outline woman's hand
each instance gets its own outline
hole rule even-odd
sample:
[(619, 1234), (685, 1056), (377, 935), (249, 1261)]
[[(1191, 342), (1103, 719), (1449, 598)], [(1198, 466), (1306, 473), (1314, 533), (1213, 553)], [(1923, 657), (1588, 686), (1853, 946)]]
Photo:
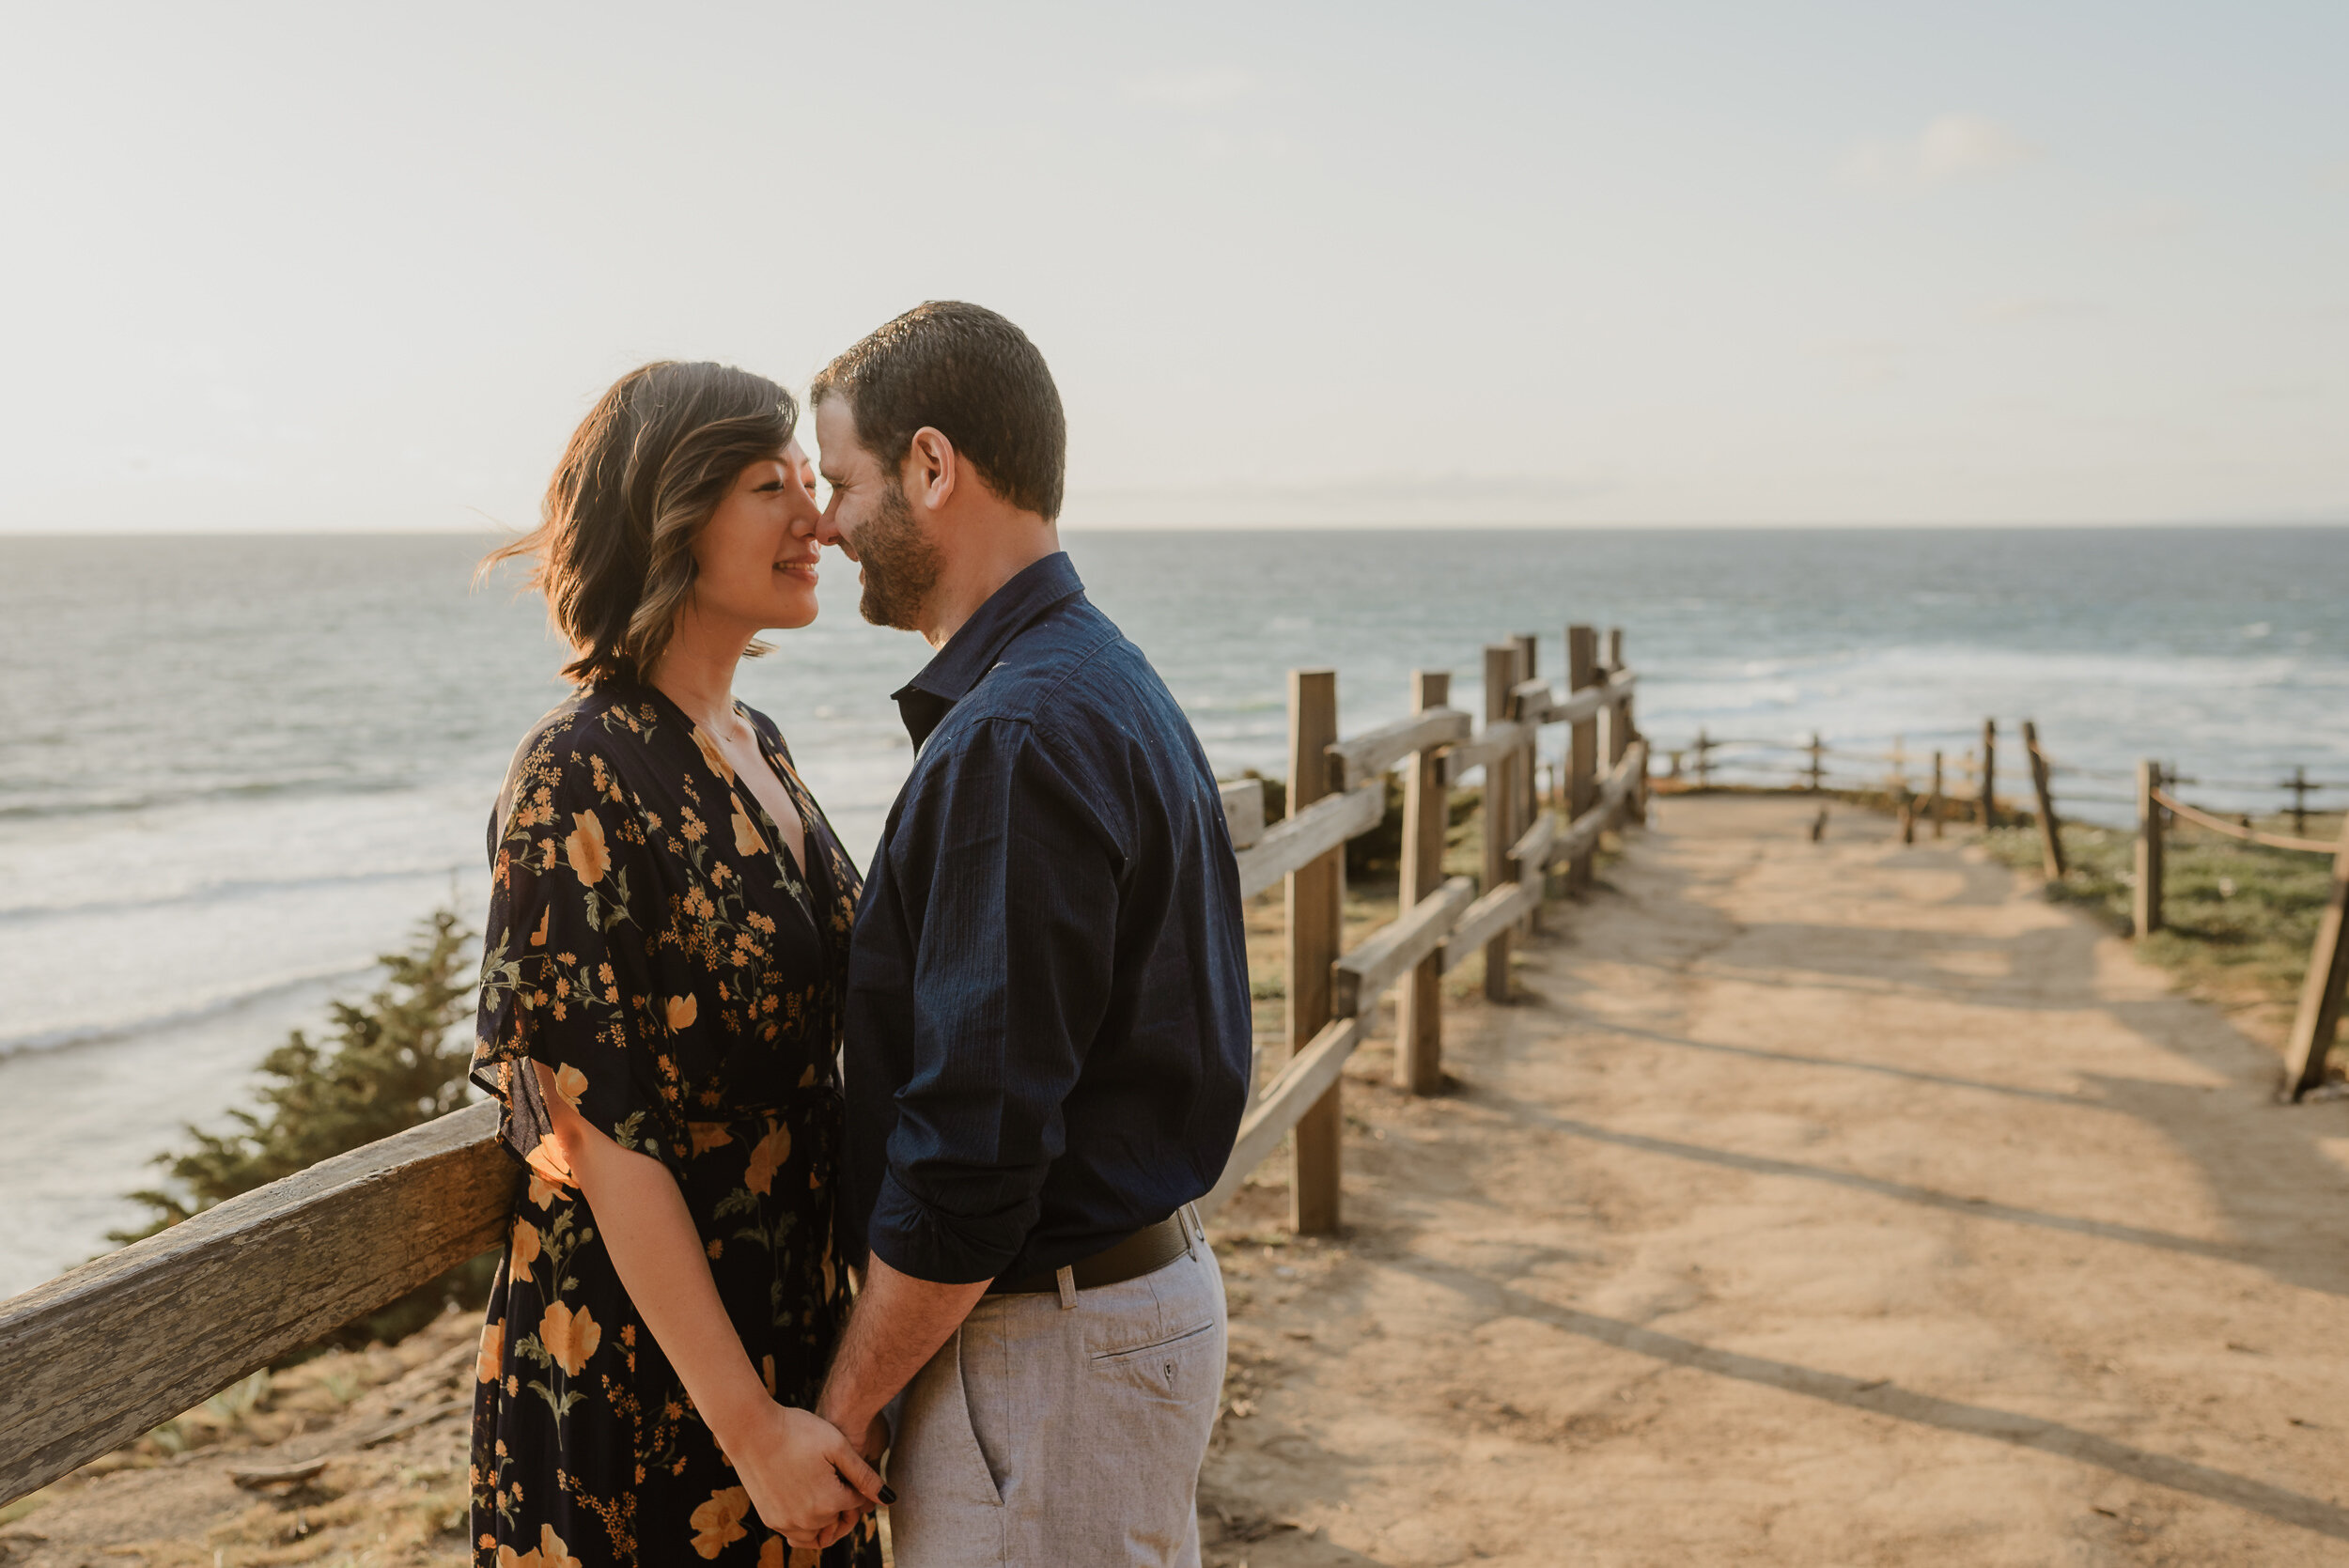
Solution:
[(848, 1533), (863, 1514), (879, 1505), (882, 1483), (851, 1442), (832, 1424), (806, 1410), (770, 1402), (738, 1429), (725, 1433), (721, 1441), (761, 1519), (797, 1549), (822, 1549)]

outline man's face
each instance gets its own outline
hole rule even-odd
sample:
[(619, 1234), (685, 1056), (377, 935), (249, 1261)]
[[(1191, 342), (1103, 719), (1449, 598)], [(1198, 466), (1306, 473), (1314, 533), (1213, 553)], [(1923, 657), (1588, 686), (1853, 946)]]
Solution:
[(940, 553), (913, 515), (898, 474), (887, 472), (858, 440), (852, 411), (845, 399), (834, 396), (820, 401), (816, 408), (817, 435), (821, 454), (819, 470), (831, 491), (818, 537), (840, 547), (861, 568), (861, 613), (871, 624), (916, 631), (923, 629), (926, 603), (943, 566)]

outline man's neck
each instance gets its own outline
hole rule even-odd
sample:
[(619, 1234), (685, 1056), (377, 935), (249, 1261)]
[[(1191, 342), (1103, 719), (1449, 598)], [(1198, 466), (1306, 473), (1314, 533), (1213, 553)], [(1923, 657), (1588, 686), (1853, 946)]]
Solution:
[(984, 548), (949, 566), (928, 595), (921, 633), (933, 649), (942, 648), (982, 606), (1023, 569), (1061, 551), (1056, 523), (1035, 520), (1028, 528), (1002, 531), (987, 541)]

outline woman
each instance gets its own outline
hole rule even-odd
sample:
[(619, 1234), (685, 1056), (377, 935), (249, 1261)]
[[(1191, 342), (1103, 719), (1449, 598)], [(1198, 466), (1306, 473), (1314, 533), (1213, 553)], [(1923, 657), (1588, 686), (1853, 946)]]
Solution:
[(801, 628), (817, 616), (814, 473), (794, 438), (796, 404), (779, 385), (725, 365), (661, 363), (631, 371), (604, 396), (573, 436), (548, 490), (539, 529), (490, 557), (525, 556), (575, 659), (565, 669), (580, 689), (537, 725), (518, 750), (490, 825), (491, 892), (474, 1078), (503, 1102), (505, 1138), (530, 1168), (482, 1335), (473, 1432), (472, 1530), (477, 1563), (530, 1568), (712, 1561), (761, 1568), (879, 1563), (871, 1507), (881, 1483), (846, 1438), (810, 1412), (848, 1297), (832, 1229), (841, 979), (858, 880), (770, 722), (731, 697), (732, 675), (762, 628)]

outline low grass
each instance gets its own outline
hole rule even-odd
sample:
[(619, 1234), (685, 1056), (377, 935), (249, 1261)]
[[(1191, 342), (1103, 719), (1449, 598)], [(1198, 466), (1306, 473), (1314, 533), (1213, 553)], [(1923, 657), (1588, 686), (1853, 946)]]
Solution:
[[(2163, 906), (2166, 928), (2136, 943), (2139, 955), (2169, 971), (2186, 988), (2217, 1001), (2288, 1009), (2295, 1003), (2319, 917), (2331, 890), (2331, 862), (2323, 854), (2263, 848), (2188, 827), (2173, 830), (2167, 839)], [(2130, 932), (2134, 892), (2134, 834), (2128, 831), (2069, 823), (2061, 830), (2070, 871), (2046, 888), (2049, 898), (2083, 907), (2123, 935)], [(2030, 870), (2042, 864), (2041, 841), (2035, 828), (1996, 830), (1985, 840), (1990, 854), (2005, 863)], [(2339, 831), (2341, 818), (2310, 816), (2309, 836), (2326, 839)], [(2285, 824), (2261, 823), (2289, 832)]]

